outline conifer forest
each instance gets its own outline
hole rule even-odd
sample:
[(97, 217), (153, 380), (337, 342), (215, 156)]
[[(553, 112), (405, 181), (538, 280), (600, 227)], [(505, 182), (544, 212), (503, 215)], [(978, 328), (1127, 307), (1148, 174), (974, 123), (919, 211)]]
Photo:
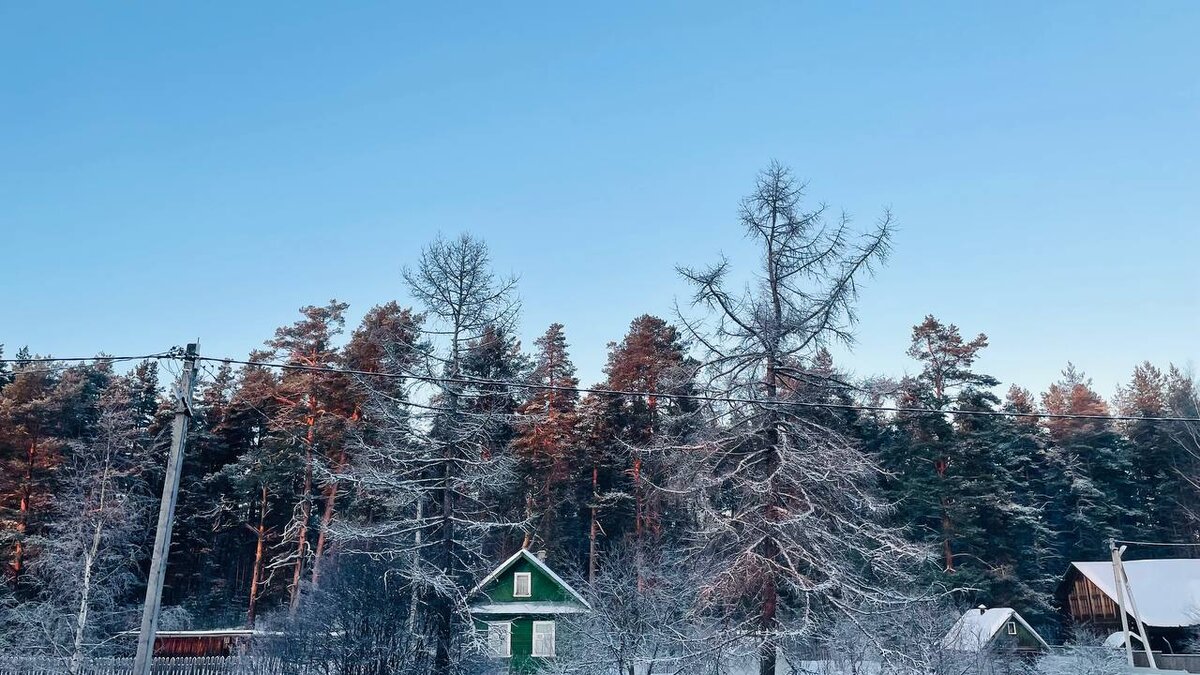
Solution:
[[(954, 316), (913, 315), (911, 333), (894, 335), (895, 376), (855, 376), (853, 350), (858, 300), (887, 261), (894, 240), (890, 213), (862, 227), (818, 205), (784, 165), (772, 164), (747, 181), (746, 198), (730, 207), (729, 241), (745, 236), (758, 253), (755, 268), (742, 269), (721, 258), (715, 241), (709, 266), (677, 260), (677, 309), (656, 314), (629, 307), (629, 324), (612, 326), (603, 382), (581, 382), (572, 361), (571, 325), (522, 325), (519, 279), (496, 271), (486, 241), (471, 234), (450, 234), (399, 253), (396, 300), (370, 307), (355, 326), (346, 303), (318, 298), (241, 355), (200, 355), (165, 582), (160, 630), (253, 628), (265, 637), (254, 646), (290, 663), (322, 663), (323, 672), (452, 674), (484, 669), (486, 648), (468, 615), (469, 594), (487, 573), (522, 548), (534, 552), (588, 600), (593, 611), (562, 623), (553, 673), (716, 673), (728, 657), (754, 662), (753, 673), (783, 673), (783, 661), (819, 651), (870, 649), (898, 672), (931, 672), (942, 619), (974, 606), (1013, 607), (1054, 644), (1069, 639), (1054, 591), (1071, 561), (1109, 560), (1109, 538), (1200, 543), (1200, 424), (1163, 418), (1199, 418), (1197, 380), (1185, 364), (1129, 362), (1127, 381), (1115, 392), (1096, 391), (1084, 370), (1067, 362), (1053, 382), (1002, 382), (976, 365), (989, 348), (986, 325), (958, 326)], [(0, 374), (0, 654), (76, 658), (128, 655), (139, 623), (183, 362), (178, 352), (61, 361), (33, 346), (6, 344)], [(517, 339), (521, 329), (541, 332), (530, 345)]]

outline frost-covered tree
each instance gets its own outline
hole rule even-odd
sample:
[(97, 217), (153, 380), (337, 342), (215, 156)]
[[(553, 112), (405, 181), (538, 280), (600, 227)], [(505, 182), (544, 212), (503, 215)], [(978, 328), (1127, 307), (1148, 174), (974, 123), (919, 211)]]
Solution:
[[(1139, 529), (1146, 538), (1157, 541), (1185, 541), (1189, 527), (1178, 515), (1185, 509), (1191, 492), (1177, 476), (1188, 475), (1195, 461), (1186, 448), (1173, 438), (1171, 426), (1151, 419), (1123, 422), (1120, 430), (1129, 443), (1130, 465), (1135, 492), (1133, 497), (1141, 507), (1141, 521)], [(1168, 375), (1150, 363), (1144, 362), (1135, 367), (1129, 383), (1119, 388), (1115, 400), (1116, 411), (1123, 415), (1142, 417), (1162, 417), (1170, 415), (1171, 406)]]
[(1117, 675), (1130, 672), (1124, 651), (1103, 646), (1104, 636), (1091, 634), (1083, 630), (1077, 630), (1071, 635), (1062, 649), (1041, 656), (1036, 663), (1035, 672), (1041, 675)]
[(394, 343), (380, 369), (393, 377), (373, 387), (364, 406), (364, 418), (374, 420), (356, 443), (356, 458), (344, 475), (379, 511), (363, 522), (342, 523), (339, 536), (358, 543), (354, 551), (392, 562), (392, 577), (410, 590), (412, 601), (406, 627), (428, 638), (433, 672), (440, 675), (461, 671), (467, 663), (460, 638), (471, 633), (465, 614), (465, 594), (478, 576), (495, 563), (484, 555), (483, 543), (497, 530), (512, 526), (499, 512), (500, 496), (511, 488), (513, 463), (506, 447), (496, 446), (496, 439), (513, 420), (506, 411), (477, 403), (510, 395), (491, 384), (475, 380), (465, 369), (472, 345), (478, 345), (489, 335), (507, 335), (518, 313), (514, 279), (498, 277), (492, 270), (486, 244), (467, 235), (450, 240), (440, 238), (425, 248), (417, 264), (403, 273), (411, 295), (420, 303), (424, 319), (414, 326), (419, 347)]
[(564, 647), (551, 673), (633, 675), (703, 672), (704, 665), (716, 662), (717, 645), (706, 639), (714, 635), (705, 625), (694, 620), (691, 602), (697, 580), (691, 567), (685, 564), (682, 552), (665, 548), (641, 551), (632, 540), (613, 547), (606, 555), (603, 567), (584, 592), (594, 610), (588, 614), (564, 616)]
[(818, 616), (850, 612), (870, 600), (886, 604), (891, 598), (883, 580), (902, 575), (919, 550), (879, 522), (889, 509), (875, 494), (879, 469), (852, 439), (818, 422), (790, 382), (809, 376), (807, 363), (823, 345), (851, 342), (859, 284), (886, 255), (890, 240), (889, 215), (867, 234), (856, 235), (845, 215), (830, 222), (824, 207), (808, 213), (801, 208), (802, 187), (783, 166), (773, 164), (759, 176), (755, 189), (741, 204), (741, 223), (758, 249), (760, 266), (750, 286), (740, 291), (730, 286), (727, 260), (705, 269), (680, 268), (681, 275), (694, 287), (693, 306), (708, 311), (702, 319), (681, 318), (688, 331), (705, 350), (705, 388), (724, 403), (711, 405), (711, 436), (695, 450), (696, 544), (710, 568), (699, 593), (704, 613), (720, 617), (729, 630), (757, 643), (760, 674), (774, 675), (779, 645), (790, 637), (810, 632)]
[[(1142, 508), (1136, 501), (1128, 445), (1110, 420), (1099, 419), (1050, 418), (1045, 422), (1050, 436), (1048, 454), (1053, 466), (1051, 489), (1056, 498), (1047, 504), (1046, 512), (1049, 525), (1055, 531), (1060, 554), (1064, 560), (1102, 559), (1107, 550), (1107, 540), (1133, 527), (1140, 521)], [(1044, 411), (1055, 414), (1108, 415), (1111, 409), (1092, 388), (1090, 379), (1069, 363), (1061, 379), (1049, 387), (1042, 397)]]
[[(1182, 540), (1195, 541), (1200, 538), (1200, 482), (1195, 477), (1200, 474), (1200, 422), (1172, 423), (1167, 428), (1172, 439), (1182, 451), (1181, 464), (1170, 480), (1183, 483), (1180, 509)], [(1200, 384), (1187, 372), (1173, 365), (1168, 369), (1167, 397), (1168, 409), (1172, 415), (1181, 417), (1200, 418)]]
[(97, 403), (97, 415), (86, 437), (71, 441), (54, 504), (52, 522), (38, 542), (39, 555), (31, 564), (30, 571), (41, 591), (40, 602), (27, 604), (21, 613), (35, 639), (52, 647), (57, 654), (70, 657), (70, 672), (78, 672), (83, 661), (123, 620), (133, 615), (125, 593), (137, 582), (139, 565), (146, 543), (148, 516), (154, 501), (145, 477), (152, 464), (145, 435), (138, 424), (130, 379), (116, 377), (103, 391)]

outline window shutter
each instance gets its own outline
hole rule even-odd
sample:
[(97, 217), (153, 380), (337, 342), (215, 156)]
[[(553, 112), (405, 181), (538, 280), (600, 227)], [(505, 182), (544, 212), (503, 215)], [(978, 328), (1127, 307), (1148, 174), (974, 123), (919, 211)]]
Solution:
[(551, 657), (555, 656), (555, 623), (552, 621), (534, 621), (532, 625), (532, 656), (539, 657)]
[(490, 656), (499, 658), (503, 658), (511, 656), (511, 624), (506, 622), (488, 624), (488, 651)]

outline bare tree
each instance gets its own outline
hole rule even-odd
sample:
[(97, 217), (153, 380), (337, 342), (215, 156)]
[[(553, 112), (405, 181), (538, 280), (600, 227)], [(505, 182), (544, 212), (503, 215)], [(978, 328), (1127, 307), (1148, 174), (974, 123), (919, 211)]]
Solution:
[(557, 661), (558, 673), (611, 673), (621, 675), (643, 675), (648, 673), (697, 672), (698, 665), (710, 655), (711, 644), (705, 643), (703, 627), (692, 622), (690, 614), (696, 583), (682, 556), (663, 548), (644, 554), (634, 542), (614, 548), (605, 556), (605, 565), (586, 588), (593, 611), (587, 614), (567, 617), (563, 653)]
[(515, 294), (515, 279), (497, 277), (491, 270), (486, 244), (466, 234), (451, 240), (440, 238), (425, 248), (417, 265), (403, 273), (411, 293), (424, 309), (423, 320), (414, 326), (415, 336), (407, 346), (398, 342), (388, 345), (381, 369), (393, 376), (385, 385), (363, 378), (370, 391), (364, 410), (364, 428), (355, 446), (355, 460), (344, 476), (362, 493), (378, 503), (382, 514), (366, 522), (343, 521), (335, 526), (335, 533), (352, 551), (393, 561), (391, 578), (410, 587), (413, 600), (407, 622), (412, 630), (427, 633), (432, 641), (434, 674), (446, 675), (467, 665), (456, 650), (468, 625), (464, 593), (492, 561), (483, 560), (482, 541), (494, 529), (513, 525), (495, 512), (496, 496), (513, 482), (513, 464), (505, 449), (493, 443), (498, 426), (513, 421), (485, 406), (469, 405), (476, 398), (496, 393), (463, 376), (463, 360), (470, 343), (481, 340), (487, 330), (507, 330), (516, 319), (519, 306)]
[(906, 576), (905, 564), (921, 554), (898, 534), (878, 524), (887, 507), (873, 494), (879, 468), (848, 439), (803, 405), (809, 383), (823, 379), (811, 363), (819, 348), (831, 343), (851, 343), (859, 281), (887, 256), (892, 220), (886, 213), (872, 232), (855, 235), (845, 214), (830, 224), (824, 206), (809, 212), (801, 211), (802, 187), (783, 166), (774, 163), (759, 176), (754, 192), (742, 202), (740, 217), (748, 237), (758, 246), (761, 264), (752, 284), (741, 291), (730, 290), (728, 260), (704, 269), (680, 268), (679, 273), (694, 287), (693, 306), (707, 311), (700, 319), (680, 314), (681, 322), (705, 352), (704, 383), (710, 394), (728, 402), (710, 406), (711, 436), (697, 452), (695, 483), (698, 487), (696, 545), (714, 565), (701, 593), (705, 611), (719, 615), (730, 630), (758, 641), (760, 674), (773, 675), (781, 641), (809, 630), (819, 613), (837, 609), (849, 617), (867, 601), (884, 602), (892, 599), (881, 580)]

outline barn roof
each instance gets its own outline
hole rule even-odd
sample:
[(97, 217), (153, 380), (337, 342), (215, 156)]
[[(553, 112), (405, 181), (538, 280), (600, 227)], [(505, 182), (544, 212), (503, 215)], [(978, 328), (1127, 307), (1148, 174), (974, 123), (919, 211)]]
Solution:
[[(1164, 628), (1200, 625), (1200, 559), (1160, 559), (1150, 560), (1124, 561), (1123, 566), (1129, 579), (1134, 601), (1145, 625)], [(1113, 601), (1117, 601), (1115, 580), (1111, 561), (1096, 562), (1072, 562), (1071, 568), (1077, 570)]]
[(1048, 648), (1048, 644), (1013, 608), (993, 608), (982, 610), (976, 608), (967, 611), (962, 615), (942, 640), (942, 646), (946, 649), (969, 652), (983, 651), (995, 636), (1008, 621), (1013, 620), (1022, 625), (1043, 647)]

